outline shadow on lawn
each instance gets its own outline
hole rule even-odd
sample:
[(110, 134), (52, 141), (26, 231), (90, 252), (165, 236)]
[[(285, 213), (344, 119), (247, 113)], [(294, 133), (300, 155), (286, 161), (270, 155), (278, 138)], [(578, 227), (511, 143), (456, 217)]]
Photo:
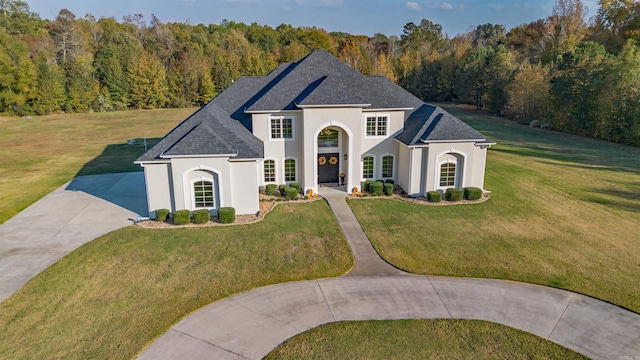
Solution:
[[(144, 139), (139, 138), (130, 140), (136, 142), (131, 144), (124, 143), (118, 144), (111, 144), (106, 146), (101, 154), (84, 165), (76, 175), (78, 176), (126, 172), (138, 171), (142, 171), (141, 166), (133, 163), (138, 157), (142, 155), (145, 151)], [(152, 138), (146, 140), (148, 150), (161, 139), (159, 138)]]
[[(592, 194), (588, 194), (585, 198), (585, 200), (596, 203), (617, 208), (628, 211), (636, 212), (640, 211), (640, 193), (629, 191), (609, 189), (591, 189)], [(605, 195), (605, 197), (597, 195), (598, 194)]]
[[(143, 173), (140, 166), (132, 163), (145, 152), (144, 139), (132, 139), (136, 142), (117, 144), (111, 144), (106, 146), (101, 154), (84, 165), (65, 189), (72, 191), (81, 191), (102, 199), (143, 216), (148, 215), (146, 192)], [(147, 148), (150, 148), (158, 142), (159, 138), (147, 139)]]

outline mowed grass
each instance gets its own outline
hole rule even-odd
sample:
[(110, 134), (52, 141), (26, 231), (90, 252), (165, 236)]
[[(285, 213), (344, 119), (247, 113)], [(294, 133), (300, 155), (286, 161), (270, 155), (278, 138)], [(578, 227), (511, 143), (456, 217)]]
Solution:
[[(159, 110), (129, 111), (102, 113), (38, 116), (31, 119), (21, 118), (0, 118), (0, 224), (4, 222), (28, 206), (77, 175), (97, 174), (111, 172), (139, 171), (141, 166), (133, 164), (134, 160), (144, 152), (143, 137), (149, 138), (148, 145), (152, 145), (182, 120), (192, 113), (195, 109), (161, 109)], [(127, 145), (127, 140), (138, 138), (136, 145)]]
[(280, 204), (259, 223), (239, 226), (150, 230), (132, 226), (110, 233), (79, 248), (37, 276), (16, 293), (0, 304), (0, 323), (2, 327), (0, 338), (0, 359), (130, 359), (184, 316), (216, 300), (250, 289), (274, 283), (342, 275), (354, 264), (349, 248), (326, 202), (316, 201), (311, 203)]
[(287, 340), (265, 358), (269, 360), (282, 359), (421, 359), (588, 359), (583, 356), (561, 346), (534, 335), (498, 324), (488, 322), (471, 320), (403, 320), (393, 321), (341, 322), (327, 324), (313, 329)]
[(431, 207), (389, 200), (351, 200), (349, 204), (375, 247), (382, 257), (399, 268), (419, 274), (508, 279), (557, 287), (589, 295), (640, 312), (640, 161), (640, 149), (518, 125), (483, 113), (457, 108), (448, 108), (451, 112), (497, 142), (489, 151), (486, 171), (485, 188), (491, 191), (491, 200), (481, 204)]

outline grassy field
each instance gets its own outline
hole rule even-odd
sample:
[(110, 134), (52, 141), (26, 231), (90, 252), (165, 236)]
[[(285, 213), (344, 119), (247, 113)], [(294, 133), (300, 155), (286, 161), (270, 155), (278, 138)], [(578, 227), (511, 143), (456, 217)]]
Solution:
[(283, 359), (455, 359), (587, 359), (579, 354), (537, 336), (498, 324), (480, 321), (464, 320), (403, 320), (396, 321), (341, 322), (328, 324), (308, 331), (286, 341), (265, 358), (269, 360)]
[(306, 204), (279, 205), (259, 223), (240, 226), (153, 230), (130, 227), (113, 232), (83, 246), (40, 274), (15, 294), (0, 304), (0, 323), (2, 327), (0, 338), (0, 359), (129, 359), (184, 316), (214, 301), (252, 288), (289, 281), (342, 275), (354, 264), (350, 251), (333, 215), (324, 200)]
[[(0, 224), (75, 176), (111, 172), (138, 171), (141, 167), (132, 163), (145, 149), (141, 138), (148, 137), (150, 146), (182, 120), (192, 113), (195, 109), (164, 109), (160, 110), (130, 111), (102, 113), (57, 115), (27, 118), (0, 118), (0, 191)], [(135, 138), (139, 140), (136, 145), (130, 146), (126, 145), (127, 141)]]
[(450, 111), (498, 143), (488, 151), (485, 188), (492, 192), (490, 201), (476, 205), (432, 207), (388, 200), (351, 200), (349, 204), (377, 250), (386, 260), (398, 267), (413, 273), (452, 276), (509, 279), (557, 287), (583, 293), (640, 312), (640, 189), (640, 149), (522, 126), (482, 113), (449, 107)]

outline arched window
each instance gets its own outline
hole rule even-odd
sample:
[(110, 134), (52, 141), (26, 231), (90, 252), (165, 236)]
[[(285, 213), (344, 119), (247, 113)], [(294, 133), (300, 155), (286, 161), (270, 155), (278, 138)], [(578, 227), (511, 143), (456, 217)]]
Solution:
[(456, 168), (456, 163), (445, 163), (441, 165), (440, 172), (440, 187), (451, 187), (455, 186)]
[(214, 200), (213, 183), (210, 181), (198, 181), (194, 183), (194, 199), (196, 208), (210, 208), (214, 207)]
[(294, 159), (285, 159), (284, 164), (284, 177), (286, 182), (295, 182), (296, 180), (296, 160)]
[(366, 179), (373, 179), (374, 177), (374, 158), (371, 156), (367, 156), (363, 158), (363, 178)]
[(275, 161), (273, 160), (265, 160), (264, 163), (264, 181), (267, 182), (274, 182), (276, 181), (275, 170)]
[(394, 159), (393, 156), (389, 155), (388, 156), (384, 156), (382, 159), (382, 177), (385, 178), (392, 178), (393, 176)]

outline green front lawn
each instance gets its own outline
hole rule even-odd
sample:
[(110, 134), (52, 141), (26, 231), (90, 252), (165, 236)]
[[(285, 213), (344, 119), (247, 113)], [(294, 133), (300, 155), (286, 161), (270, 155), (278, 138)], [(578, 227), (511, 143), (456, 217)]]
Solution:
[(347, 244), (328, 205), (323, 200), (310, 203), (280, 204), (259, 223), (238, 226), (150, 230), (132, 226), (108, 234), (81, 247), (34, 278), (15, 294), (0, 304), (0, 323), (2, 327), (0, 338), (0, 358), (5, 359), (117, 359), (130, 359), (184, 316), (212, 302), (234, 294), (274, 283), (342, 275), (351, 268), (353, 261)]
[[(21, 118), (0, 118), (0, 225), (4, 222), (50, 192), (78, 175), (109, 173), (141, 170), (140, 166), (132, 162), (144, 152), (144, 137), (148, 139), (148, 146), (152, 145), (182, 120), (192, 113), (195, 109), (160, 109), (158, 110), (124, 111), (101, 113), (36, 116), (31, 119)], [(138, 139), (135, 145), (126, 145), (129, 139)]]
[(640, 312), (640, 235), (640, 149), (517, 125), (479, 112), (453, 109), (453, 113), (499, 143), (488, 151), (485, 188), (491, 191), (491, 200), (480, 204), (431, 207), (383, 199), (353, 199), (349, 203), (369, 238), (383, 258), (401, 269), (418, 274), (507, 279), (547, 285), (583, 293)]
[(585, 357), (554, 343), (526, 332), (489, 322), (470, 320), (403, 320), (393, 321), (340, 322), (327, 324), (301, 334), (286, 341), (264, 359), (381, 359), (564, 359), (587, 359)]

